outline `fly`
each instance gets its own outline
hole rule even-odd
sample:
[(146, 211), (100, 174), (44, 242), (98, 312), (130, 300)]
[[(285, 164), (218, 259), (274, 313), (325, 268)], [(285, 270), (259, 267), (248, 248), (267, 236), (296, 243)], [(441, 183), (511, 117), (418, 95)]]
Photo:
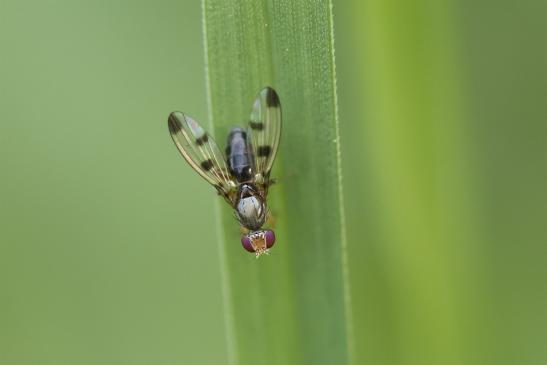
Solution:
[(184, 158), (197, 173), (210, 183), (234, 210), (240, 225), (249, 232), (241, 237), (241, 243), (246, 250), (259, 256), (267, 252), (275, 244), (275, 233), (271, 230), (262, 228), (270, 214), (267, 205), (268, 188), (274, 183), (270, 174), (278, 149), (281, 132), (281, 107), (278, 95), (273, 88), (265, 87), (257, 96), (254, 102), (247, 128), (233, 127), (228, 136), (224, 153), (218, 146), (213, 139), (195, 120), (181, 112), (172, 112), (168, 119), (169, 130), (173, 141)]

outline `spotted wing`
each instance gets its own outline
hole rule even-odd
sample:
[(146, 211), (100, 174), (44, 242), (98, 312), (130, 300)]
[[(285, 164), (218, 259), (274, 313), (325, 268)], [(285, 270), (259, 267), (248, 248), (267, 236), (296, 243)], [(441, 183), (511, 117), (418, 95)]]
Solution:
[(195, 120), (181, 112), (172, 112), (168, 119), (168, 125), (171, 136), (175, 144), (182, 155), (195, 171), (211, 184), (216, 187), (218, 191), (226, 197), (229, 196), (234, 185), (227, 168), (225, 157), (213, 139), (208, 134)]
[(258, 95), (254, 102), (250, 118), (248, 132), (251, 136), (252, 149), (255, 160), (255, 173), (259, 173), (267, 180), (278, 150), (281, 132), (281, 123), (282, 121), (280, 100), (276, 92), (273, 88), (265, 87)]

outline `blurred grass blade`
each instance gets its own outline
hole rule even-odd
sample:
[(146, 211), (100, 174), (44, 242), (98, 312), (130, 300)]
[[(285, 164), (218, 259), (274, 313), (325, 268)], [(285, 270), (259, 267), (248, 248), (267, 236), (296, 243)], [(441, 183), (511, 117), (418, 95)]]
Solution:
[(273, 175), (281, 181), (270, 190), (269, 204), (275, 219), (277, 242), (270, 255), (257, 260), (242, 249), (239, 242), (240, 231), (229, 208), (221, 201), (221, 253), (230, 364), (344, 364), (349, 362), (349, 312), (346, 307), (349, 295), (346, 285), (345, 247), (342, 208), (333, 46), (331, 1), (260, 1), (204, 0), (204, 27), (210, 113), (217, 139), (220, 143), (233, 125), (245, 125), (256, 93), (267, 84), (279, 92), (283, 111), (283, 135)]

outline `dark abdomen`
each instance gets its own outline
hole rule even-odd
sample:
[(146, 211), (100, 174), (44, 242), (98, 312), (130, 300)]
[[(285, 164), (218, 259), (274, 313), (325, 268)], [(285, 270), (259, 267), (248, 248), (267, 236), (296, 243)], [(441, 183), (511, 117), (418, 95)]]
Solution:
[(240, 183), (249, 181), (253, 178), (252, 152), (250, 147), (247, 142), (247, 134), (242, 128), (234, 127), (230, 132), (228, 136), (226, 151), (227, 161), (230, 172), (236, 179)]

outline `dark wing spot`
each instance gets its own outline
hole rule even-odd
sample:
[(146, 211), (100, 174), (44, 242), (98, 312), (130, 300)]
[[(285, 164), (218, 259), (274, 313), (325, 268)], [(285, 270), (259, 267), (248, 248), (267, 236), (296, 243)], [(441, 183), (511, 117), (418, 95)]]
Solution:
[(201, 166), (203, 170), (208, 171), (213, 168), (213, 163), (211, 159), (209, 159), (202, 162), (201, 161)]
[(266, 157), (270, 155), (271, 151), (271, 147), (267, 145), (263, 145), (265, 146), (259, 146), (257, 152), (259, 157)]
[(249, 125), (251, 129), (260, 131), (264, 129), (264, 124), (260, 122), (255, 122), (251, 121), (250, 120)]
[(268, 87), (267, 92), (266, 99), (266, 103), (268, 107), (279, 107), (280, 105), (280, 101), (278, 96), (275, 90), (271, 88)]
[(206, 132), (203, 136), (197, 139), (196, 138), (196, 143), (199, 147), (200, 146), (207, 142), (208, 140), (208, 135)]
[(169, 115), (168, 122), (169, 130), (171, 134), (175, 134), (179, 132), (180, 131), (180, 127), (178, 122), (175, 116), (174, 117), (174, 113), (172, 113)]

